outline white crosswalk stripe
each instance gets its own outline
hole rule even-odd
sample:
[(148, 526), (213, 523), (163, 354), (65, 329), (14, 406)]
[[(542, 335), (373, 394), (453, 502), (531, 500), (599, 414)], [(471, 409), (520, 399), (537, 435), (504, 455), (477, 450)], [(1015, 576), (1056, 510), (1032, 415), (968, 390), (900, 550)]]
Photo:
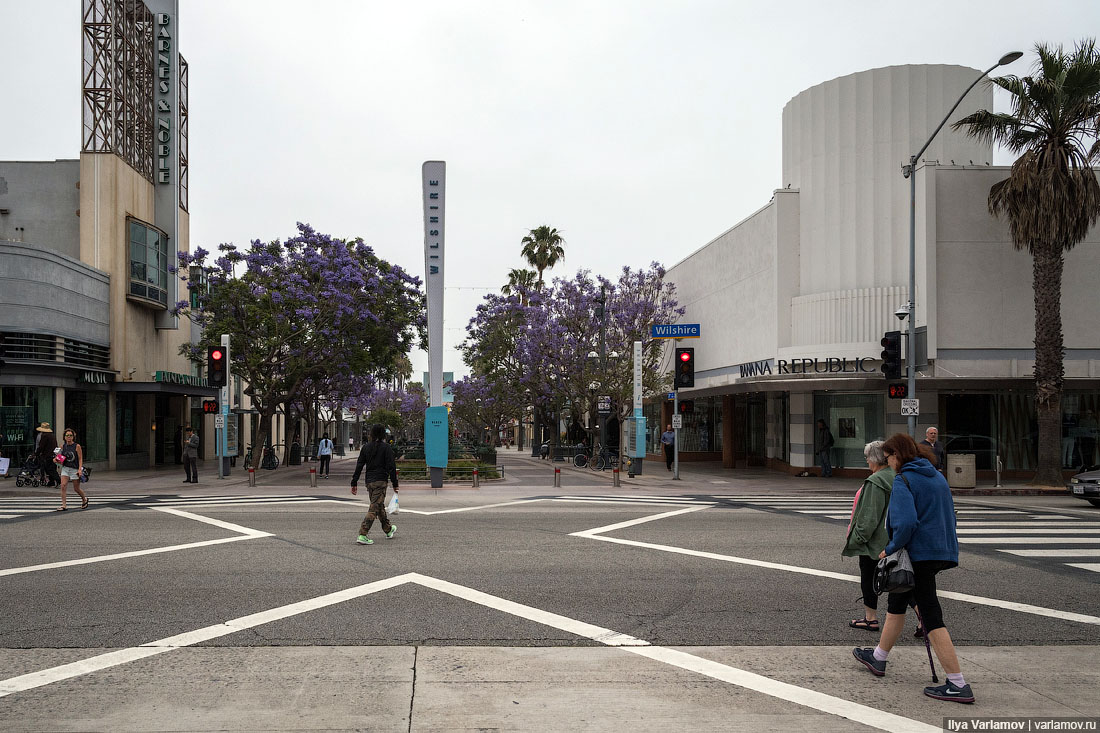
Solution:
[[(985, 547), (1021, 558), (1050, 559), (1063, 565), (1091, 572), (1100, 572), (1100, 563), (1073, 561), (1100, 557), (1100, 523), (1052, 513), (1044, 514), (1030, 511), (969, 506), (957, 510), (957, 530), (959, 543), (963, 546)], [(849, 520), (853, 499), (844, 497), (758, 495), (748, 496), (725, 495), (718, 498), (763, 509), (800, 514), (817, 519), (826, 519), (845, 522)], [(1018, 549), (1021, 545), (1030, 549)]]
[[(309, 502), (316, 501), (317, 497), (297, 495), (250, 495), (246, 496), (224, 495), (202, 496), (118, 496), (114, 495), (102, 496), (91, 495), (89, 499), (89, 509), (123, 505), (134, 507), (184, 507), (197, 508), (206, 507), (264, 505)], [(0, 499), (0, 521), (52, 513), (60, 507), (60, 496), (47, 497), (12, 497)], [(67, 504), (70, 510), (80, 510), (80, 497), (74, 492), (69, 496)]]

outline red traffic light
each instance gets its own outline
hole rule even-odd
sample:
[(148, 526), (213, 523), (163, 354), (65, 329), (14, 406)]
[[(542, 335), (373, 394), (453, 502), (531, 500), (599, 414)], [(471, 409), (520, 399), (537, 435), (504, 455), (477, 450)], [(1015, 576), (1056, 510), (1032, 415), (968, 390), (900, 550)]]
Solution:
[(680, 361), (686, 362), (690, 360), (692, 356), (689, 352), (685, 351), (680, 353)]
[(224, 356), (224, 352), (220, 349), (211, 349), (210, 354), (210, 358), (216, 361), (221, 360)]

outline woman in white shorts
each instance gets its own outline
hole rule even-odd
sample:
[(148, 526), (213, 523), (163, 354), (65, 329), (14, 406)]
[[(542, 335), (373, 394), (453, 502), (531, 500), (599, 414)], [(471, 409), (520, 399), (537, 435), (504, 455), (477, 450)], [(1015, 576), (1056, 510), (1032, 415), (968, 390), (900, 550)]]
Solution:
[(82, 500), (81, 509), (87, 508), (89, 501), (87, 494), (81, 488), (80, 476), (83, 469), (83, 455), (81, 446), (75, 442), (75, 431), (71, 429), (65, 429), (63, 436), (64, 441), (57, 454), (63, 457), (64, 461), (59, 468), (61, 479), (61, 507), (58, 511), (63, 511), (67, 510), (66, 501), (67, 487), (70, 481), (74, 483), (74, 488)]

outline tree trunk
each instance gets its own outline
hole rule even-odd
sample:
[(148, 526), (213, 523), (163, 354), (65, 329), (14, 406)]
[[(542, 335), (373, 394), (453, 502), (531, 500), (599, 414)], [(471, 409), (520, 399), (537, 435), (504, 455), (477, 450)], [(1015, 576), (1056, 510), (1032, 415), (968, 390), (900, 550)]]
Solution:
[(1044, 243), (1033, 249), (1033, 281), (1035, 312), (1035, 367), (1034, 371), (1038, 425), (1037, 468), (1032, 484), (1044, 486), (1063, 487), (1063, 480), (1061, 466), (1061, 404), (1064, 376), (1064, 350), (1060, 304), (1064, 260), (1061, 243)]
[(264, 446), (270, 443), (270, 436), (272, 420), (274, 413), (274, 408), (267, 410), (262, 410), (258, 430), (258, 434), (253, 438), (252, 465), (251, 467), (258, 470), (264, 453)]

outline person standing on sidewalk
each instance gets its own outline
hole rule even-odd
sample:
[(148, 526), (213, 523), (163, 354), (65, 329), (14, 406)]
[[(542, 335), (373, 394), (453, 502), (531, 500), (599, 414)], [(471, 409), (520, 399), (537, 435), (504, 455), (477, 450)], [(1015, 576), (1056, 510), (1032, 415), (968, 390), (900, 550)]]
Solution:
[(197, 476), (197, 459), (200, 442), (199, 436), (191, 426), (186, 426), (184, 432), (182, 451), (182, 458), (184, 465), (186, 477), (184, 483), (198, 483)]
[(823, 419), (818, 419), (816, 423), (817, 427), (815, 438), (815, 451), (822, 471), (821, 477), (832, 477), (832, 468), (830, 460), (830, 452), (834, 444), (834, 439), (831, 432)]
[(674, 456), (674, 451), (675, 433), (672, 428), (671, 424), (666, 426), (666, 431), (661, 434), (660, 441), (663, 447), (666, 461), (666, 467), (668, 471), (672, 471)]
[(59, 456), (63, 458), (60, 471), (61, 507), (58, 511), (63, 511), (67, 510), (66, 503), (67, 485), (71, 480), (74, 488), (82, 500), (81, 509), (87, 508), (89, 501), (87, 494), (81, 489), (80, 477), (83, 471), (83, 454), (81, 446), (75, 442), (75, 431), (71, 429), (65, 429), (63, 436), (64, 442), (60, 448)]
[(334, 448), (334, 444), (330, 439), (328, 433), (324, 433), (322, 438), (318, 445), (318, 454), (319, 466), (318, 475), (324, 478), (329, 478), (329, 473), (331, 460)]
[(49, 422), (41, 422), (36, 430), (35, 457), (46, 481), (46, 487), (60, 486), (60, 479), (57, 469), (57, 465), (54, 461), (54, 455), (58, 446)]
[(926, 429), (925, 438), (920, 444), (929, 447), (935, 457), (935, 461), (932, 461), (933, 465), (942, 475), (946, 476), (946, 462), (945, 449), (943, 444), (938, 442), (938, 430), (934, 425)]
[(362, 472), (370, 502), (368, 511), (360, 527), (357, 543), (363, 545), (374, 544), (367, 534), (376, 519), (380, 521), (385, 535), (388, 539), (393, 537), (397, 527), (391, 523), (385, 508), (385, 500), (388, 480), (392, 482), (395, 494), (398, 493), (398, 480), (393, 450), (385, 441), (385, 427), (379, 423), (371, 428), (370, 441), (364, 444), (361, 450), (351, 482), (351, 494), (357, 495), (357, 482)]

